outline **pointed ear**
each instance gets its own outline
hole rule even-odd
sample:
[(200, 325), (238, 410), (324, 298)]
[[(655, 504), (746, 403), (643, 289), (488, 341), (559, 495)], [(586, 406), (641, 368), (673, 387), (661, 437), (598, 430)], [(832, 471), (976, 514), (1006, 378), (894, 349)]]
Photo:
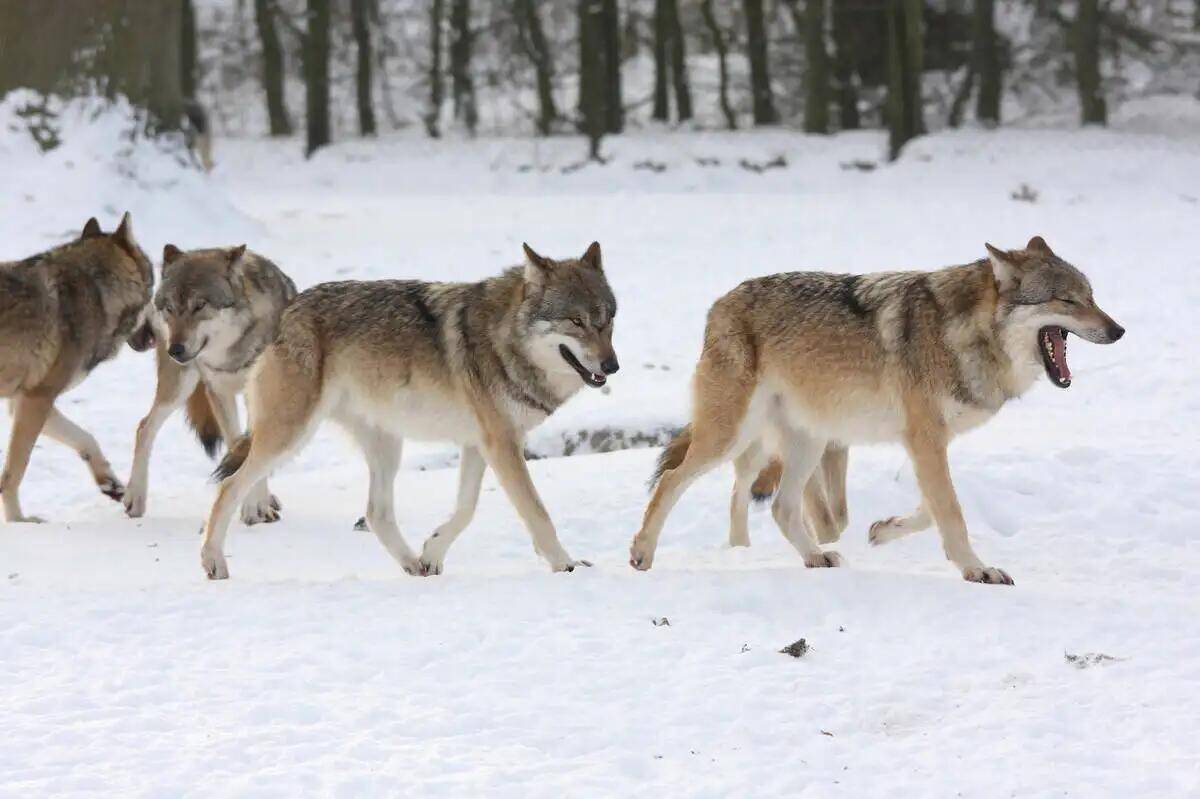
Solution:
[(244, 244), (231, 248), (228, 254), (228, 263), (230, 271), (235, 271), (239, 269), (242, 263), (246, 250), (246, 245)]
[(524, 274), (526, 281), (532, 283), (538, 283), (543, 281), (546, 275), (554, 266), (553, 261), (542, 256), (535, 252), (526, 242), (522, 244), (526, 260), (526, 266)]
[(1026, 250), (1035, 252), (1053, 257), (1054, 253), (1042, 237), (1038, 236), (1031, 238), (1026, 246)]
[(167, 244), (164, 246), (162, 260), (164, 268), (165, 267), (182, 255), (182, 251), (173, 244)]
[(137, 257), (139, 249), (133, 233), (130, 213), (126, 212), (122, 217), (121, 221), (116, 231), (111, 235), (111, 239), (125, 250), (132, 256)]
[(86, 222), (80, 237), (82, 239), (87, 239), (97, 237), (103, 235), (99, 224), (96, 218), (92, 217)]
[(582, 265), (599, 271), (603, 271), (602, 267), (601, 250), (599, 243), (594, 241), (587, 249), (580, 260)]
[(985, 243), (994, 276), (999, 288), (1003, 291), (1013, 288), (1019, 282), (1021, 270), (1020, 265), (1010, 252), (995, 247), (989, 243)]

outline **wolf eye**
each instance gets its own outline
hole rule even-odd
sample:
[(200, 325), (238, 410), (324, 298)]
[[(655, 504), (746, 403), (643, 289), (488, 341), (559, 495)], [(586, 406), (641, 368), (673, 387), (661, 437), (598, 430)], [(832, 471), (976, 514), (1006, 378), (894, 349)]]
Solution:
[(199, 299), (194, 303), (192, 308), (193, 312), (198, 312), (204, 309), (208, 305), (207, 301), (203, 299)]
[(569, 321), (576, 326), (581, 328), (585, 326), (581, 318), (576, 317), (572, 317)]
[(1065, 304), (1072, 305), (1077, 305), (1078, 303), (1073, 300), (1061, 297), (1055, 299), (1057, 299), (1061, 302)]

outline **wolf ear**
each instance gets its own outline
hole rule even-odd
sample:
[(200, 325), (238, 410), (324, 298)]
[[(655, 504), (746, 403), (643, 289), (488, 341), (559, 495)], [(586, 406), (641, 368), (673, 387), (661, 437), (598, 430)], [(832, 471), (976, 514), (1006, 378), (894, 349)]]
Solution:
[(526, 281), (532, 283), (539, 283), (543, 281), (546, 275), (554, 266), (554, 262), (536, 253), (526, 242), (522, 244), (526, 260), (524, 275)]
[(985, 243), (994, 276), (1001, 291), (1005, 291), (1014, 287), (1019, 282), (1022, 269), (1019, 263), (1012, 253), (995, 247), (989, 243)]
[(82, 239), (87, 239), (97, 237), (103, 235), (99, 224), (96, 218), (92, 217), (86, 222), (80, 237)]
[(132, 256), (138, 255), (138, 246), (133, 234), (131, 216), (129, 212), (125, 212), (117, 229), (111, 236), (112, 240), (124, 249)]
[(228, 254), (228, 267), (230, 271), (235, 271), (239, 269), (242, 263), (246, 250), (246, 245), (244, 244), (231, 248)]
[(601, 250), (599, 243), (594, 241), (587, 249), (580, 260), (581, 265), (594, 269), (598, 271), (603, 271), (602, 267)]
[(169, 243), (164, 246), (162, 260), (164, 268), (182, 255), (182, 251), (174, 245)]
[(1026, 250), (1040, 253), (1044, 255), (1053, 256), (1054, 254), (1050, 247), (1041, 236), (1035, 236), (1031, 238), (1026, 246)]

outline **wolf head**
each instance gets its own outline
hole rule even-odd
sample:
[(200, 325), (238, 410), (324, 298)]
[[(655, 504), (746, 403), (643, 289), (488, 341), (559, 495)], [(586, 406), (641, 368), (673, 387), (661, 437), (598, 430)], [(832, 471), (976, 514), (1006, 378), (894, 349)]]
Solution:
[(1082, 272), (1055, 254), (1041, 237), (1034, 237), (1023, 250), (1002, 250), (986, 244), (999, 293), (998, 313), (1015, 360), (1034, 360), (1039, 357), (1051, 382), (1059, 388), (1071, 386), (1071, 374), (1066, 357), (1066, 334), (1072, 333), (1094, 343), (1109, 344), (1121, 338), (1126, 330), (1096, 305), (1090, 283)]
[(191, 362), (212, 343), (222, 342), (234, 327), (230, 322), (239, 305), (241, 270), (246, 253), (246, 245), (230, 248), (205, 249), (184, 252), (169, 243), (163, 250), (163, 277), (154, 299), (161, 334), (165, 337), (169, 356), (180, 364)]
[(88, 248), (93, 262), (109, 264), (117, 271), (132, 276), (143, 292), (144, 306), (133, 322), (133, 332), (128, 335), (127, 342), (137, 351), (147, 348), (141, 344), (154, 280), (152, 264), (134, 237), (130, 212), (125, 212), (116, 230), (109, 234), (103, 232), (97, 219), (93, 217), (86, 222), (77, 240), (68, 246)]
[(523, 245), (526, 258), (524, 277), (526, 286), (525, 311), (530, 333), (527, 346), (533, 359), (549, 372), (574, 373), (588, 386), (598, 388), (606, 383), (606, 376), (618, 372), (619, 364), (611, 342), (617, 304), (603, 271), (599, 244), (593, 242), (579, 259), (554, 260), (541, 256), (527, 245)]

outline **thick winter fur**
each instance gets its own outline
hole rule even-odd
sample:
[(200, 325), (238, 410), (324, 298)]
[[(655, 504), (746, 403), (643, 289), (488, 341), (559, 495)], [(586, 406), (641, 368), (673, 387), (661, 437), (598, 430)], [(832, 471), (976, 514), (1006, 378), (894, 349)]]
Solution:
[(41, 521), (22, 512), (18, 491), (36, 439), (42, 433), (74, 449), (87, 464), (101, 492), (118, 501), (124, 489), (92, 435), (65, 417), (54, 405), (58, 396), (84, 379), (94, 367), (116, 355), (122, 343), (138, 344), (132, 337), (147, 308), (153, 287), (152, 265), (134, 239), (130, 217), (126, 213), (115, 233), (104, 234), (94, 217), (87, 222), (81, 235), (68, 243), (18, 262), (0, 262), (0, 397), (8, 398), (12, 424), (0, 486), (6, 522)]
[[(299, 449), (325, 417), (338, 422), (362, 448), (370, 473), (367, 525), (408, 574), (440, 574), (447, 550), (473, 517), (485, 467), (490, 467), (530, 531), (535, 549), (555, 571), (570, 571), (580, 564), (565, 551), (532, 483), (523, 458), (523, 437), (585, 385), (599, 387), (619, 367), (611, 342), (616, 304), (602, 269), (600, 247), (594, 242), (580, 259), (553, 261), (526, 248), (526, 264), (477, 283), (430, 283), (402, 280), (324, 283), (301, 293), (283, 315), (279, 335), (255, 365), (247, 390), (251, 430), (246, 444), (239, 444), (217, 471), (223, 479), (206, 526), (201, 558), (206, 575), (216, 580), (229, 576), (222, 548), (233, 509), (282, 459)], [(418, 557), (400, 534), (393, 507), (393, 485), (400, 461), (402, 441), (406, 438), (457, 442), (462, 448), (457, 506), (452, 516), (430, 536)]]
[(1012, 583), (1005, 571), (986, 566), (973, 551), (950, 477), (946, 448), (952, 437), (987, 421), (1009, 400), (1022, 394), (1044, 373), (1056, 387), (1071, 385), (1064, 352), (1067, 332), (1096, 343), (1113, 343), (1125, 331), (1095, 304), (1087, 278), (1035, 236), (1023, 250), (1005, 251), (988, 246), (988, 257), (970, 264), (929, 272), (899, 272), (858, 275), (791, 272), (747, 281), (716, 302), (709, 313), (703, 351), (693, 380), (694, 405), (689, 444), (679, 465), (662, 473), (630, 549), (632, 566), (650, 569), (661, 529), (671, 508), (694, 478), (725, 460), (734, 459), (740, 481), (749, 484), (775, 451), (784, 467), (772, 511), (779, 526), (809, 566), (840, 566), (840, 555), (822, 550), (802, 510), (804, 490), (831, 442), (843, 447), (862, 442), (900, 442), (909, 450), (922, 496), (921, 507), (911, 516), (875, 523), (870, 541), (877, 545), (936, 523), (947, 555), (968, 581)]
[[(215, 455), (222, 441), (231, 441), (241, 434), (237, 402), (255, 360), (276, 336), (283, 311), (296, 295), (294, 283), (274, 263), (242, 246), (182, 251), (170, 244), (164, 248), (162, 280), (154, 296), (153, 309), (139, 335), (144, 341), (156, 343), (157, 383), (153, 406), (137, 427), (132, 471), (123, 501), (130, 517), (141, 517), (146, 509), (150, 456), (160, 426), (182, 405), (207, 454)], [(265, 479), (244, 502), (241, 516), (246, 524), (278, 520), (280, 505), (268, 490)]]

